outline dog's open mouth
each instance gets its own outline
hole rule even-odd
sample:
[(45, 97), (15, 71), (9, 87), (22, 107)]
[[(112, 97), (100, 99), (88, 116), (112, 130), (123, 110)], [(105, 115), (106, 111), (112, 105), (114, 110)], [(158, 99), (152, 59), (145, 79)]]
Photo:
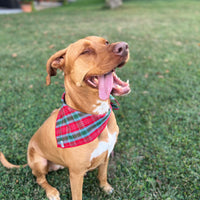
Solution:
[(98, 76), (90, 76), (86, 78), (85, 77), (85, 82), (91, 87), (95, 88), (99, 90), (99, 98), (102, 100), (106, 100), (109, 98), (110, 94), (112, 94), (116, 96), (120, 96), (128, 94), (131, 90), (129, 86), (129, 81), (125, 82), (120, 79), (113, 70), (113, 71), (110, 72), (106, 74)]

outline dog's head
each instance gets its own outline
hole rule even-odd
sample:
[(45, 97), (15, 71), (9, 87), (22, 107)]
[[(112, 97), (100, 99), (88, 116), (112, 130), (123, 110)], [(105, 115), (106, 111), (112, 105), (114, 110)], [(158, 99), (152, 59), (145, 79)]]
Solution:
[(70, 45), (65, 49), (59, 51), (50, 57), (47, 63), (47, 71), (46, 84), (49, 85), (51, 81), (50, 82), (50, 77), (56, 75), (57, 69), (61, 69), (64, 73), (67, 81), (65, 85), (69, 84), (73, 87), (91, 90), (98, 93), (101, 100), (108, 100), (110, 93), (119, 96), (127, 94), (130, 92), (129, 82), (124, 82), (118, 78), (115, 72), (115, 68), (121, 67), (128, 61), (129, 57), (129, 53), (128, 44), (124, 42), (120, 42), (109, 44), (109, 42), (103, 38), (94, 36), (90, 36), (80, 40)]

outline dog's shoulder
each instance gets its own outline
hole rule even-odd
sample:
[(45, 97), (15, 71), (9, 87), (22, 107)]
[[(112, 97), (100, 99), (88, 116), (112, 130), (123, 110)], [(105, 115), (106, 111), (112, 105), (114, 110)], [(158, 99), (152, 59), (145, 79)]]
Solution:
[(50, 116), (55, 115), (57, 115), (59, 111), (59, 109), (55, 109), (51, 112)]

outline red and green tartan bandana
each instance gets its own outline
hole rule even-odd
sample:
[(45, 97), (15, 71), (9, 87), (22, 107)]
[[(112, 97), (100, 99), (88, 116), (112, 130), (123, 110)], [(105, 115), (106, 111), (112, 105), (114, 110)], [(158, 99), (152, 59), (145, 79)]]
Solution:
[[(57, 118), (56, 123), (55, 133), (57, 142), (57, 147), (63, 148), (67, 148), (79, 146), (88, 143), (92, 141), (99, 136), (106, 126), (110, 116), (112, 108), (116, 110), (118, 109), (118, 107), (115, 103), (111, 102), (111, 107), (108, 112), (108, 113), (100, 115), (95, 115), (81, 112), (73, 109), (66, 104), (65, 103), (65, 92), (62, 96), (62, 100), (63, 104), (59, 111)], [(119, 104), (115, 99), (113, 96), (109, 96), (112, 102), (114, 100), (119, 106)]]

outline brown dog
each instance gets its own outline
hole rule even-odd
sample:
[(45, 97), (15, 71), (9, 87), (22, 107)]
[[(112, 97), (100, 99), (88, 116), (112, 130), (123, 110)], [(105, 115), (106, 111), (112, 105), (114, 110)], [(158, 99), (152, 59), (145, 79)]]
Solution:
[[(122, 81), (117, 77), (114, 71), (118, 67), (122, 67), (127, 61), (129, 57), (128, 43), (122, 42), (109, 44), (105, 39), (95, 36), (91, 36), (80, 40), (70, 45), (65, 49), (59, 51), (49, 58), (47, 65), (47, 74), (46, 82), (49, 86), (51, 76), (55, 76), (57, 69), (61, 69), (64, 73), (64, 83), (66, 93), (64, 97), (64, 102), (72, 109), (88, 114), (93, 114), (90, 116), (103, 116), (110, 112), (106, 125), (101, 133), (86, 144), (79, 145), (69, 148), (59, 148), (55, 134), (57, 119), (60, 110), (55, 110), (33, 136), (29, 143), (27, 156), (28, 160), (28, 164), (32, 170), (32, 173), (36, 176), (38, 184), (45, 189), (47, 197), (52, 200), (60, 199), (57, 189), (49, 185), (45, 176), (49, 171), (61, 169), (68, 166), (70, 175), (70, 182), (73, 200), (82, 200), (82, 188), (84, 175), (87, 171), (92, 170), (98, 167), (98, 176), (101, 186), (106, 193), (110, 193), (114, 190), (107, 181), (107, 168), (109, 157), (117, 140), (119, 130), (116, 121), (115, 116), (110, 107), (110, 93), (118, 96), (128, 94), (130, 91), (129, 84)], [(19, 167), (8, 162), (2, 153), (0, 153), (0, 158), (3, 165), (9, 168)]]

